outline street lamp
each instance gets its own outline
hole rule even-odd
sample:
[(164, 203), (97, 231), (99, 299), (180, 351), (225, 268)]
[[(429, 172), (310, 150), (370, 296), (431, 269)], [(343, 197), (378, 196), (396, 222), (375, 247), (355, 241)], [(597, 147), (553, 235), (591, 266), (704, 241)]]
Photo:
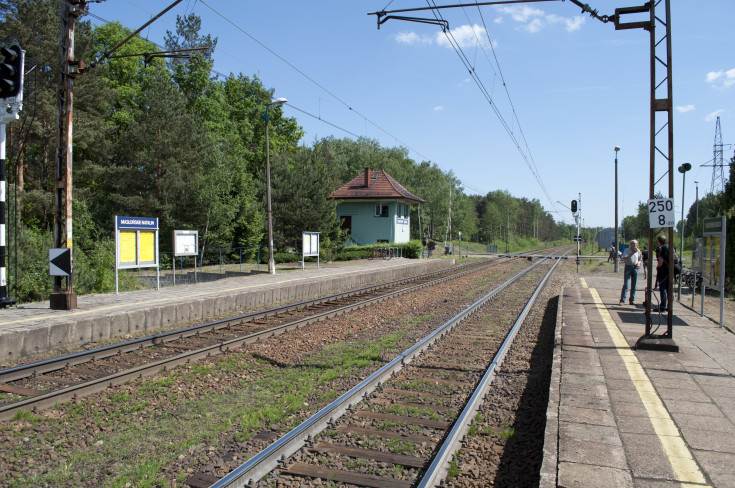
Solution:
[(696, 186), (696, 198), (695, 196), (696, 204), (696, 220), (694, 236), (698, 235), (696, 233), (698, 229), (698, 181), (694, 181), (694, 182)]
[(619, 268), (618, 261), (618, 252), (619, 248), (618, 235), (618, 172), (618, 152), (620, 149), (619, 145), (614, 147), (615, 155), (615, 221), (615, 241), (614, 264), (614, 272), (618, 272)]
[[(681, 215), (680, 246), (680, 256), (683, 256), (684, 225), (684, 205), (685, 183), (685, 173), (691, 169), (691, 163), (684, 163), (678, 167), (678, 171), (683, 174), (682, 192)], [(677, 300), (680, 301), (681, 295), (682, 273), (679, 274), (679, 279), (677, 295)]]
[(276, 275), (273, 247), (272, 207), (271, 202), (271, 185), (270, 166), (269, 155), (270, 151), (269, 140), (269, 122), (268, 107), (281, 105), (287, 102), (287, 98), (278, 98), (266, 105), (265, 119), (266, 125), (266, 129), (265, 133), (266, 137), (266, 187), (267, 209), (268, 250), (269, 254), (269, 274)]

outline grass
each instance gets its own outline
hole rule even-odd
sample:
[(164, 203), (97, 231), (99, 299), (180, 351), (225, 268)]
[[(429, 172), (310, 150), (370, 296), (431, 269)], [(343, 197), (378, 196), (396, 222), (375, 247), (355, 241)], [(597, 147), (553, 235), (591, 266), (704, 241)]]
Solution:
[(499, 432), (499, 436), (504, 440), (507, 442), (517, 439), (517, 435), (514, 428), (513, 427), (509, 427)]
[[(244, 353), (225, 355), (217, 363), (193, 365), (187, 369), (181, 368), (156, 378), (129, 385), (93, 402), (84, 400), (59, 406), (66, 421), (49, 423), (49, 428), (42, 436), (48, 442), (65, 438), (67, 431), (89, 432), (91, 436), (86, 447), (60, 442), (53, 447), (62, 458), (56, 466), (46, 466), (41, 473), (30, 476), (19, 474), (4, 482), (11, 486), (51, 486), (62, 485), (71, 481), (82, 483), (108, 479), (104, 486), (118, 487), (129, 485), (140, 487), (161, 486), (160, 472), (163, 466), (170, 466), (182, 454), (206, 462), (205, 446), (219, 445), (222, 436), (241, 442), (248, 440), (255, 432), (264, 428), (290, 429), (299, 422), (299, 412), (312, 405), (330, 402), (338, 395), (338, 389), (318, 389), (341, 377), (348, 377), (355, 371), (382, 361), (382, 354), (398, 347), (403, 334), (392, 334), (366, 343), (346, 342), (329, 346), (305, 360), (304, 364), (293, 367), (279, 367)], [(214, 393), (201, 397), (177, 386), (204, 383), (210, 376), (235, 378), (233, 387), (223, 393)], [(18, 411), (15, 420), (31, 423), (46, 422), (47, 418), (25, 411)], [(19, 465), (28, 453), (17, 452), (8, 455), (16, 456), (14, 463)], [(392, 447), (399, 451), (407, 450), (409, 446), (398, 444)], [(176, 406), (163, 408), (158, 406), (167, 404)]]
[(459, 451), (456, 451), (455, 454), (454, 459), (450, 462), (447, 475), (447, 481), (451, 481), (452, 479), (456, 477), (460, 474), (460, 470), (458, 465)]
[(413, 443), (396, 438), (392, 438), (387, 443), (387, 447), (391, 453), (398, 454), (413, 453), (415, 447)]
[(408, 407), (394, 404), (384, 410), (389, 413), (401, 416), (407, 416), (425, 418), (433, 420), (443, 420), (434, 410), (417, 407)]
[(21, 409), (17, 410), (12, 419), (14, 421), (25, 421), (34, 424), (41, 422), (45, 422), (46, 419), (43, 417), (35, 414), (30, 411)]

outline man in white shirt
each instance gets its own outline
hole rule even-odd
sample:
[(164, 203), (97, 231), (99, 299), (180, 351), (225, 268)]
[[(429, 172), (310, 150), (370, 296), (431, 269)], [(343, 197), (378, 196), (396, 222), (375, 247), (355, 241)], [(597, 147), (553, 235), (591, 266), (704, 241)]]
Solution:
[(631, 291), (629, 304), (634, 305), (635, 303), (635, 296), (637, 283), (638, 271), (642, 266), (642, 255), (639, 249), (637, 240), (632, 240), (630, 243), (630, 247), (625, 250), (622, 255), (622, 259), (624, 263), (624, 283), (621, 293), (620, 304), (624, 306), (628, 290), (628, 280), (630, 280)]

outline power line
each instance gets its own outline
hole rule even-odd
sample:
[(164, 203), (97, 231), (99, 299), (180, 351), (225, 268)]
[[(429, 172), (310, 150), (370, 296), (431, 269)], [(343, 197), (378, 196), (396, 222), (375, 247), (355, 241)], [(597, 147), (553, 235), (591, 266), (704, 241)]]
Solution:
[[(528, 154), (523, 150), (520, 143), (512, 129), (493, 100), (491, 95), (477, 73), (474, 67), (453, 34), (450, 28), (441, 28), (448, 41), (487, 101), (511, 140), (515, 146), (553, 208), (556, 208), (541, 178), (531, 154), (516, 113), (511, 101), (512, 110), (525, 144), (526, 150)], [(446, 25), (448, 22), (444, 19), (433, 0), (426, 0), (436, 20)], [(510, 102), (510, 96), (505, 82), (501, 74), (501, 80), (506, 88), (506, 93)], [(489, 33), (485, 30), (489, 40)], [(490, 39), (490, 44), (492, 47), (492, 42)]]
[[(225, 16), (211, 6), (205, 1), (201, 0), (200, 3), (204, 5), (221, 18), (265, 49), (288, 66), (304, 77), (351, 111), (361, 117), (367, 122), (393, 139), (425, 160), (430, 161), (430, 158), (428, 158), (412, 147), (358, 111), (350, 104), (332, 92), (317, 81), (259, 40), (229, 18)], [(462, 180), (459, 180), (464, 186), (482, 194), (482, 191), (473, 187)], [(317, 117), (319, 120), (323, 119)]]

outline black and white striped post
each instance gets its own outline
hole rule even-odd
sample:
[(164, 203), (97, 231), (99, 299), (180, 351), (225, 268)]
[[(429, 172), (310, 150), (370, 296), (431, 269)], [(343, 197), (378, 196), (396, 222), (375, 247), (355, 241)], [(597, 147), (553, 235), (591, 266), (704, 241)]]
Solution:
[(6, 198), (6, 135), (6, 124), (4, 119), (0, 124), (0, 308), (15, 304), (16, 300), (10, 298), (8, 294), (6, 275), (6, 218), (5, 220), (6, 210), (5, 204)]
[(0, 53), (3, 59), (0, 65), (0, 308), (15, 304), (17, 300), (9, 298), (6, 276), (6, 209), (5, 205), (6, 197), (6, 125), (10, 122), (19, 118), (18, 112), (22, 109), (24, 52), (17, 44), (13, 46), (0, 48)]

